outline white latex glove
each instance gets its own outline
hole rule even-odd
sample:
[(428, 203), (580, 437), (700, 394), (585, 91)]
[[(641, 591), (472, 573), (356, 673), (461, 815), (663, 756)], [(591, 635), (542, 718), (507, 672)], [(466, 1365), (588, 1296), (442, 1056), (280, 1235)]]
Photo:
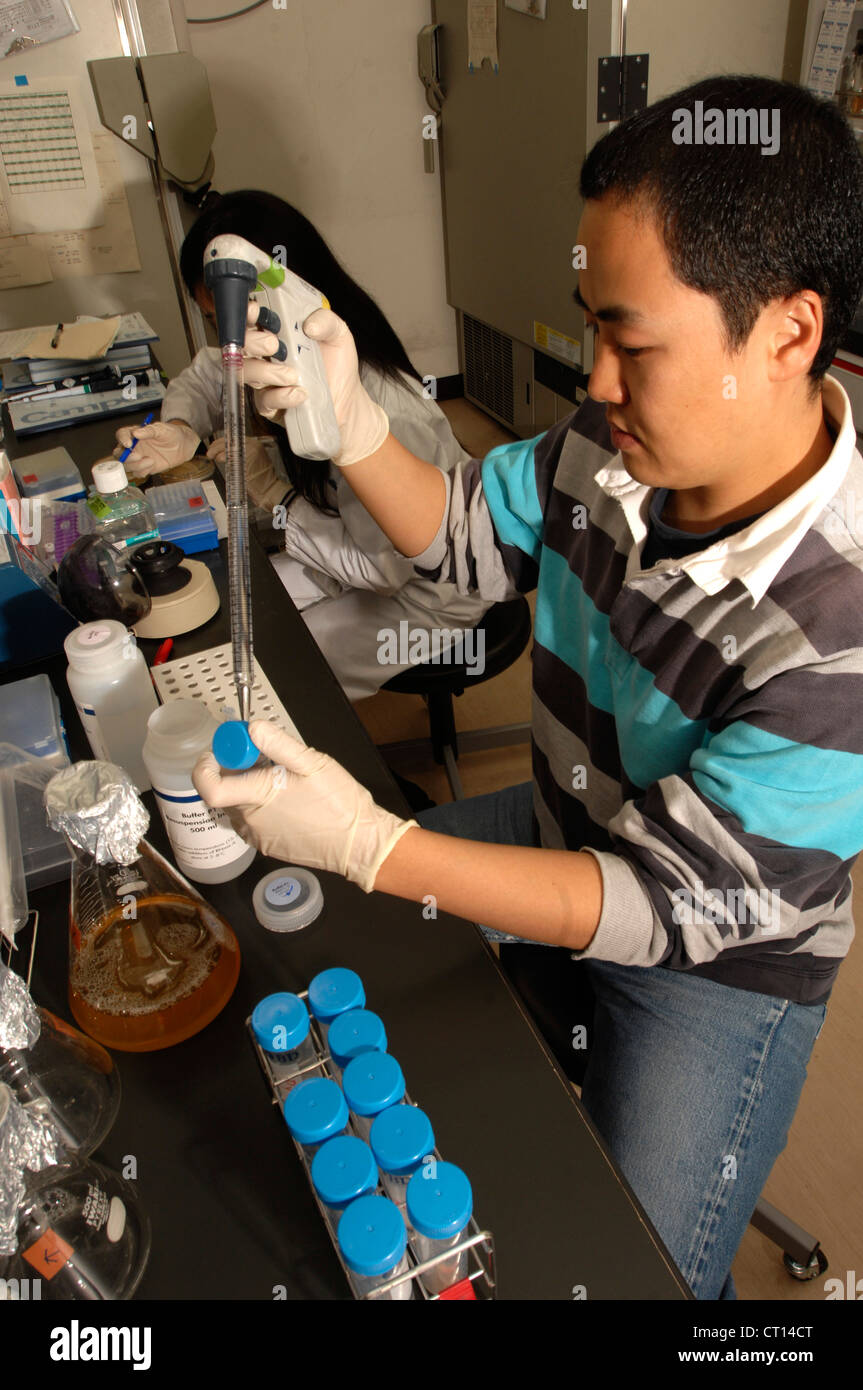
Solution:
[(185, 422), (155, 422), (146, 426), (125, 426), (116, 431), (117, 446), (112, 453), (117, 459), (123, 450), (138, 441), (124, 465), (127, 475), (130, 479), (138, 479), (176, 467), (192, 458), (200, 442), (199, 436)]
[(210, 751), (200, 756), (193, 772), (193, 782), (204, 801), (213, 808), (236, 808), (231, 818), (240, 834), (264, 853), (283, 861), (336, 872), (358, 884), (366, 893), (372, 891), (379, 868), (403, 834), (418, 822), (399, 818), (376, 805), (368, 791), (331, 757), (296, 740), (266, 720), (252, 721), (248, 730), (254, 743), (272, 764), (240, 774), (223, 771)]
[[(247, 435), (245, 439), (246, 487), (250, 499), (254, 505), (269, 510), (280, 503), (291, 486), (279, 472), (263, 438)], [(220, 464), (224, 464), (226, 452), (226, 441), (224, 436), (218, 436), (207, 449), (206, 458)]]
[[(313, 312), (303, 323), (305, 334), (319, 343), (341, 437), (341, 452), (332, 461), (342, 469), (369, 456), (382, 446), (389, 432), (389, 420), (383, 409), (371, 399), (361, 382), (356, 347), (347, 324), (331, 310), (322, 308)], [(265, 418), (277, 418), (286, 410), (301, 404), (308, 398), (302, 384), (302, 374), (299, 368), (266, 360), (279, 348), (277, 335), (250, 327), (246, 333), (244, 381), (255, 390), (256, 406)], [(260, 305), (251, 304), (249, 316), (250, 325), (256, 323)]]

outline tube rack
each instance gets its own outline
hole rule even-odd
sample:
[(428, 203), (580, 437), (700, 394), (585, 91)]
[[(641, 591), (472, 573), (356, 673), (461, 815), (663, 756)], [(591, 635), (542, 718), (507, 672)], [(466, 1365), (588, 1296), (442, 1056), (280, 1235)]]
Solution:
[[(480, 1228), (472, 1215), (462, 1240), (430, 1260), (420, 1263), (414, 1253), (409, 1225), (407, 1251), (408, 1271), (361, 1295), (356, 1293), (349, 1271), (339, 1248), (336, 1234), (311, 1180), (310, 1163), (301, 1144), (291, 1136), (317, 1206), (334, 1247), (336, 1255), (354, 1297), (366, 1301), (383, 1299), (389, 1291), (409, 1281), (414, 1284), (414, 1296), (431, 1302), (454, 1297), (486, 1301), (496, 1298), (496, 1280), (494, 1242), (491, 1232)], [(246, 1028), (271, 1094), (272, 1103), (280, 1108), (290, 1090), (302, 1080), (323, 1077), (339, 1081), (332, 1066), (332, 1060), (315, 1018), (310, 1012), (310, 1035), (315, 1051), (315, 1060), (298, 1069), (280, 1063), (261, 1048), (253, 1032), (250, 1017), (246, 1020)], [(437, 1265), (449, 1260), (462, 1251), (468, 1252), (468, 1274), (453, 1288), (463, 1291), (454, 1295), (447, 1289), (443, 1294), (428, 1292), (420, 1277)], [(432, 1154), (438, 1162), (444, 1161), (436, 1146)], [(308, 990), (297, 994), (307, 1005)], [(404, 1104), (414, 1104), (405, 1090)], [(470, 1283), (470, 1292), (464, 1287)], [(348, 1132), (353, 1133), (349, 1123)]]

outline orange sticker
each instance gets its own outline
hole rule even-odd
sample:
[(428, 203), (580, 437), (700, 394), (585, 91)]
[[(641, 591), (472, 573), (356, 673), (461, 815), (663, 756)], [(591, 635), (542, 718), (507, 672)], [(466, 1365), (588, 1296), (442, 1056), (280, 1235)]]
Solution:
[(35, 1243), (22, 1253), (24, 1259), (49, 1281), (60, 1271), (73, 1253), (73, 1248), (49, 1228)]

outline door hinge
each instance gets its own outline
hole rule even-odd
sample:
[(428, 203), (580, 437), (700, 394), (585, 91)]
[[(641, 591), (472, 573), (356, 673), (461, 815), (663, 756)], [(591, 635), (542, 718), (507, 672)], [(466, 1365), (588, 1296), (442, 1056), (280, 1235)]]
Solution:
[(598, 60), (597, 89), (597, 121), (602, 122), (619, 121), (636, 112), (643, 110), (647, 106), (649, 54), (643, 53), (618, 57), (603, 57)]

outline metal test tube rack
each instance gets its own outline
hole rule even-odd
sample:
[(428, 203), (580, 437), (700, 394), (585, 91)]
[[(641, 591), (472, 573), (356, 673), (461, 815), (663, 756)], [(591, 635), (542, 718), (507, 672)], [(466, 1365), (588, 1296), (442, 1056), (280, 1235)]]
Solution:
[[(440, 1301), (440, 1294), (429, 1292), (422, 1281), (422, 1275), (464, 1251), (468, 1256), (468, 1273), (463, 1278), (471, 1280), (476, 1298), (485, 1301), (496, 1298), (496, 1279), (494, 1241), (491, 1232), (480, 1228), (472, 1215), (463, 1239), (431, 1260), (419, 1263), (413, 1251), (409, 1230), (407, 1252), (409, 1270), (361, 1296), (355, 1292), (351, 1276), (340, 1251), (336, 1234), (311, 1180), (310, 1164), (301, 1145), (293, 1140), (314, 1198), (353, 1296), (364, 1301), (379, 1300), (393, 1289), (407, 1282), (413, 1282), (420, 1297), (427, 1301)], [(275, 1061), (260, 1046), (251, 1027), (251, 1016), (246, 1021), (247, 1031), (270, 1091), (272, 1104), (281, 1106), (289, 1091), (302, 1080), (320, 1076), (334, 1079), (329, 1051), (321, 1035), (316, 1018), (310, 1013), (310, 1034), (316, 1055), (316, 1059), (296, 1071)], [(297, 994), (307, 1004), (308, 990)], [(413, 1104), (406, 1090), (403, 1103)], [(443, 1161), (436, 1147), (433, 1154), (436, 1160)]]

